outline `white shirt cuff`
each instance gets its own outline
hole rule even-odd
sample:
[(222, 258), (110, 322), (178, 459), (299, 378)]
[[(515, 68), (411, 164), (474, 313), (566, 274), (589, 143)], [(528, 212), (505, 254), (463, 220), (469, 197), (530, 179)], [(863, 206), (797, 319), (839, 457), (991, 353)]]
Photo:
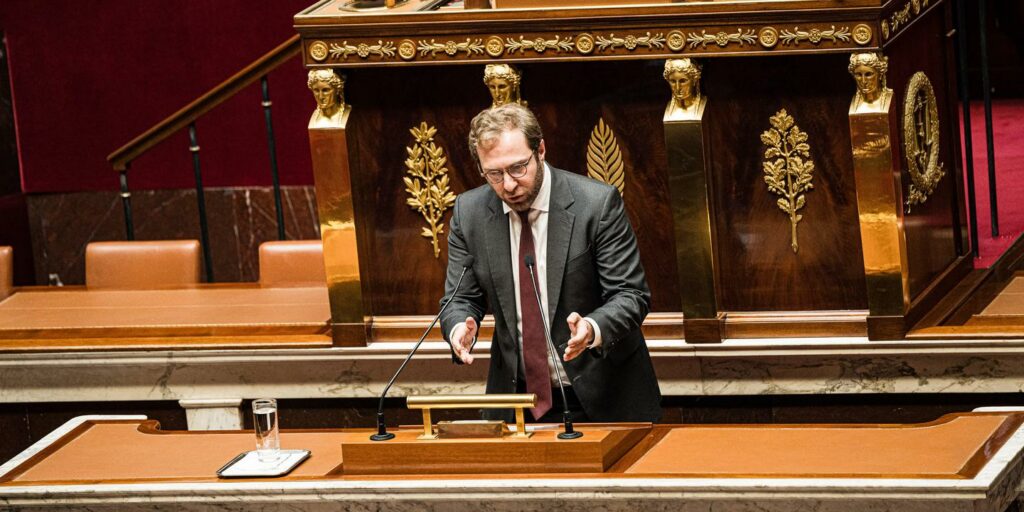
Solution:
[(594, 340), (587, 348), (591, 349), (600, 347), (602, 343), (601, 331), (596, 321), (589, 317), (583, 317), (591, 326), (594, 332)]

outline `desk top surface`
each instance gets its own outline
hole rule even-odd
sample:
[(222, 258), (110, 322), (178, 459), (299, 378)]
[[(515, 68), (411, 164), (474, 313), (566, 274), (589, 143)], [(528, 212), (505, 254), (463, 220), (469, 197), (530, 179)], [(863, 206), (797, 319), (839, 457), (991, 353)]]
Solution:
[[(472, 475), (468, 478), (581, 477), (616, 478), (646, 477), (651, 478), (903, 478), (961, 480), (974, 478), (1024, 422), (1023, 414), (1007, 413), (950, 414), (930, 423), (899, 425), (658, 425), (605, 473), (561, 475)], [(86, 421), (0, 477), (0, 486), (67, 485), (156, 482), (215, 482), (217, 469), (237, 455), (253, 448), (254, 437), (251, 431), (211, 432), (162, 432), (152, 420)], [(345, 476), (342, 446), (347, 443), (365, 443), (370, 430), (282, 431), (282, 448), (311, 450), (311, 457), (281, 481), (326, 480), (376, 480), (394, 478), (387, 476)], [(596, 434), (615, 426), (583, 425), (578, 429)], [(556, 431), (538, 431), (533, 439), (550, 443)]]
[(36, 346), (59, 345), (59, 340), (121, 340), (130, 344), (143, 338), (168, 337), (245, 336), (320, 335), (329, 343), (329, 337), (326, 333), (330, 314), (326, 287), (262, 288), (250, 285), (211, 285), (177, 289), (145, 290), (93, 290), (82, 288), (67, 290), (31, 290), (20, 291), (0, 303), (0, 348), (26, 341)]

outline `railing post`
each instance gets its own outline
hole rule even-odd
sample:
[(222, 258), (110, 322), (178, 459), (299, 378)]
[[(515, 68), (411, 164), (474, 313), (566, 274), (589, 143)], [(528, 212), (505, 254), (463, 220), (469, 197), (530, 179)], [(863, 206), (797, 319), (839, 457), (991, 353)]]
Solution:
[(273, 188), (278, 236), (278, 240), (286, 240), (285, 230), (282, 201), (275, 141), (271, 116), (271, 103), (269, 95), (269, 90), (268, 79), (265, 74), (261, 79), (262, 93), (262, 105), (264, 110)]
[(206, 272), (207, 282), (214, 282), (214, 274), (209, 239), (207, 216), (205, 204), (205, 198), (200, 168), (199, 152), (200, 148), (197, 142), (195, 123), (193, 122), (188, 125), (189, 133), (190, 145), (189, 149), (192, 154), (197, 200), (201, 233), (201, 242)]
[(124, 169), (119, 171), (120, 191), (120, 195), (122, 202), (124, 213), (124, 217), (126, 233), (126, 240), (131, 241), (135, 240), (131, 203), (131, 194), (128, 187), (127, 178), (127, 173), (131, 163), (127, 163)]
[(987, 32), (986, 21), (987, 17), (986, 0), (979, 0), (979, 12), (980, 55), (985, 118), (987, 153), (989, 197), (990, 202), (991, 232), (993, 238), (999, 237), (998, 214), (996, 183), (996, 170), (994, 150), (994, 142), (992, 116), (991, 89), (989, 77), (989, 67), (987, 43)]
[(962, 111), (964, 138), (964, 151), (965, 157), (969, 231), (970, 241), (973, 257), (979, 257), (978, 237), (977, 212), (973, 156), (973, 140), (970, 105), (971, 99), (970, 95), (968, 67), (967, 26), (965, 3), (970, 0), (958, 0), (956, 4), (957, 8), (956, 18), (958, 50), (957, 54)]

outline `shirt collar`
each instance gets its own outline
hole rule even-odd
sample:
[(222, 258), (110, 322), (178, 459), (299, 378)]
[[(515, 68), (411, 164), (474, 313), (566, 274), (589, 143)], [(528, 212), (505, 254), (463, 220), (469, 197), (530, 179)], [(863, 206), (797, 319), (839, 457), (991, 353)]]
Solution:
[[(544, 170), (543, 182), (537, 196), (531, 206), (531, 209), (543, 212), (548, 212), (550, 201), (552, 176), (551, 169), (546, 162), (543, 162)], [(512, 210), (503, 200), (501, 203), (503, 211), (506, 214)]]

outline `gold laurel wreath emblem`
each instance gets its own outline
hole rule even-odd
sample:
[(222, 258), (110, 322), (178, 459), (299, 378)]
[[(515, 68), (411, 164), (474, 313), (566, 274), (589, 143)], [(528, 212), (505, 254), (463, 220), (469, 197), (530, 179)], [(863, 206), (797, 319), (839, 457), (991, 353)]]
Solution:
[(410, 196), (406, 201), (407, 205), (421, 214), (429, 227), (422, 228), (421, 236), (431, 239), (435, 258), (439, 258), (440, 250), (439, 237), (444, 231), (442, 219), (445, 211), (453, 206), (456, 196), (450, 190), (446, 156), (443, 149), (434, 143), (433, 136), (438, 132), (436, 128), (421, 122), (420, 126), (409, 129), (415, 140), (415, 145), (405, 148), (409, 157), (405, 160), (406, 172), (412, 177), (404, 177), (405, 190)]
[(903, 129), (904, 149), (907, 171), (911, 179), (906, 204), (905, 212), (910, 213), (912, 205), (924, 204), (934, 191), (945, 174), (943, 164), (940, 160), (940, 123), (937, 102), (931, 82), (923, 72), (917, 72), (911, 78), (906, 91), (903, 110)]
[(798, 252), (797, 226), (804, 216), (796, 213), (805, 206), (806, 200), (804, 192), (814, 188), (812, 183), (814, 164), (810, 159), (810, 150), (807, 133), (802, 131), (784, 108), (769, 119), (772, 127), (761, 134), (761, 141), (768, 147), (765, 151), (763, 164), (764, 180), (770, 191), (780, 196), (775, 204), (788, 215), (791, 225), (791, 247), (794, 253)]
[(611, 128), (605, 124), (602, 117), (592, 132), (587, 150), (587, 164), (588, 176), (595, 179), (616, 187), (622, 196), (624, 194), (624, 164), (616, 138)]

